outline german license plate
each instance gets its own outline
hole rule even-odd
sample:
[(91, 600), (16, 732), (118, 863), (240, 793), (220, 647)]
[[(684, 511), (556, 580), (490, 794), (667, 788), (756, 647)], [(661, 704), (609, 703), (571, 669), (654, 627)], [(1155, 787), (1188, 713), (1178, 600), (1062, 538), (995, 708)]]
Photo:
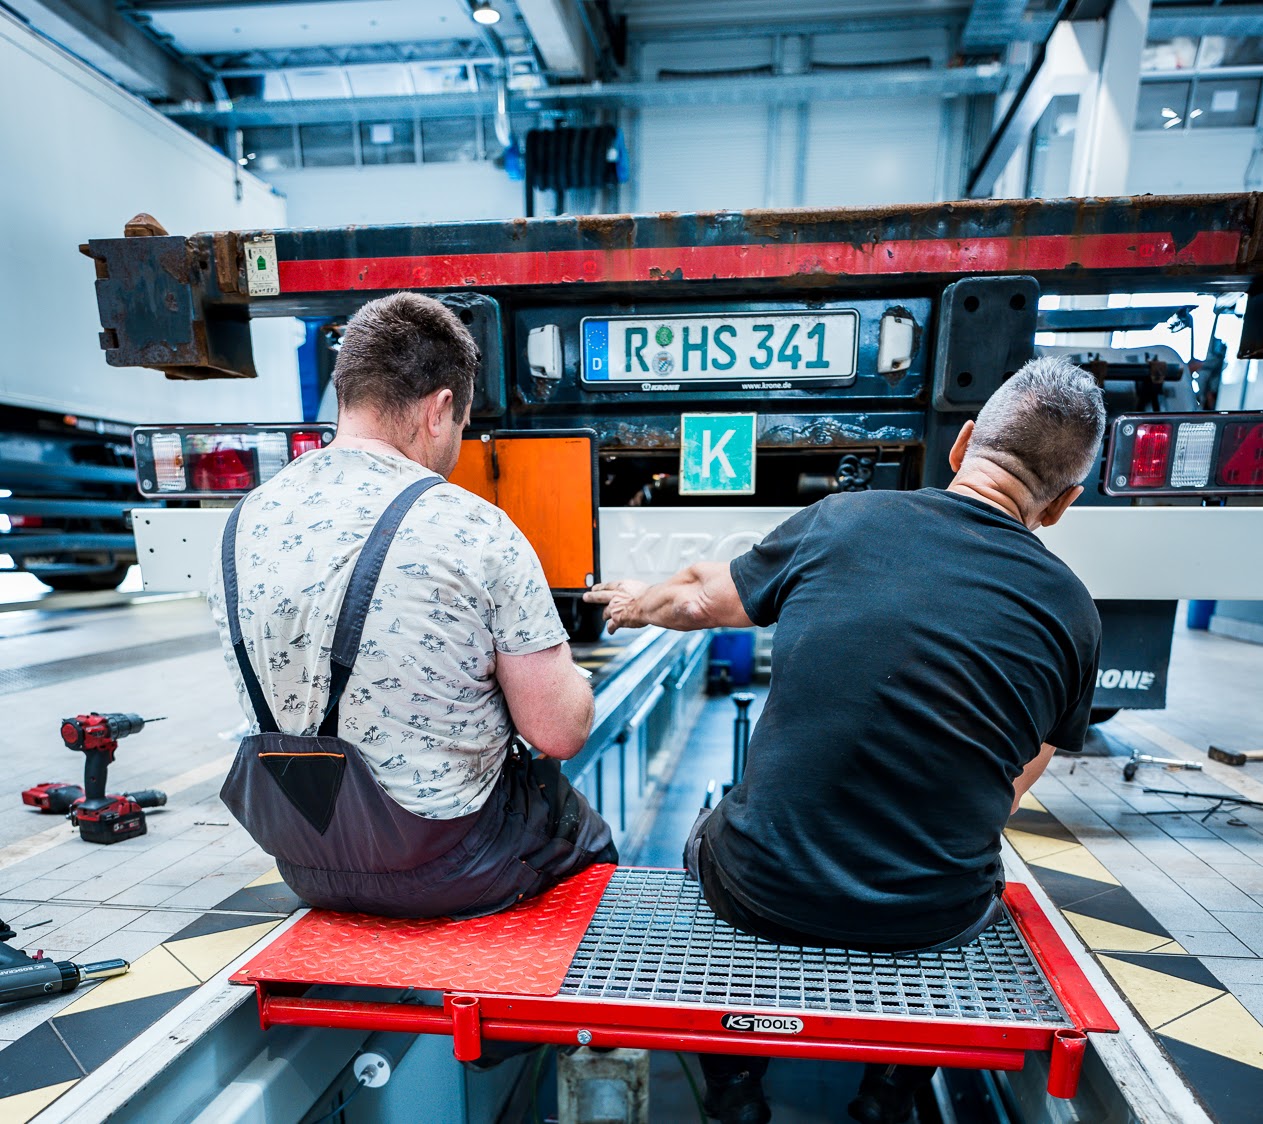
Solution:
[(786, 313), (735, 313), (723, 316), (686, 316), (585, 318), (582, 323), (584, 382), (594, 389), (669, 391), (715, 387), (760, 391), (792, 388), (801, 384), (824, 383), (846, 386), (855, 380), (859, 319), (855, 310)]

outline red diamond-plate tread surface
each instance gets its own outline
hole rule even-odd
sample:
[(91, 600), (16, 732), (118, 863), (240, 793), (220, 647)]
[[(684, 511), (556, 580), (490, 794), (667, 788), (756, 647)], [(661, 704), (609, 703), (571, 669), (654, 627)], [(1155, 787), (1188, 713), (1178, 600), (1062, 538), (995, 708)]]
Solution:
[(541, 895), (499, 914), (469, 920), (388, 918), (313, 909), (232, 977), (233, 983), (294, 983), (483, 992), (530, 996), (556, 996), (615, 867), (604, 864), (588, 868)]

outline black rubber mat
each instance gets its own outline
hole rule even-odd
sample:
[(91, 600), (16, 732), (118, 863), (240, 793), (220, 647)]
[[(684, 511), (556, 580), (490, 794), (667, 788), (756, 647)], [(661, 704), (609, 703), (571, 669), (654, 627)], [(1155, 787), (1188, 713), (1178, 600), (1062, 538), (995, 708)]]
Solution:
[(209, 631), (100, 653), (94, 653), (11, 669), (0, 669), (0, 695), (9, 694), (47, 686), (91, 675), (134, 667), (158, 661), (206, 651), (219, 646), (218, 633)]

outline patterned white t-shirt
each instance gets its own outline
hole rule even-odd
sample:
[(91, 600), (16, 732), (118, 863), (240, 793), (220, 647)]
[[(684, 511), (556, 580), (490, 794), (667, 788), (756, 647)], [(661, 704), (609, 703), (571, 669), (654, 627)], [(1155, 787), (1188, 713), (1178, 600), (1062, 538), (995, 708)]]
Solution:
[[(500, 509), (459, 487), (444, 482), (427, 490), (403, 519), (386, 558), (367, 616), (356, 662), (340, 704), (338, 735), (356, 746), (386, 792), (402, 806), (427, 818), (450, 819), (481, 808), (496, 780), (512, 736), (511, 717), (495, 677), (497, 652), (515, 656), (544, 650), (567, 639), (539, 562), (530, 544)], [(241, 632), (279, 728), (285, 733), (315, 734), (328, 703), (332, 644), (338, 613), (362, 543), (389, 503), (407, 486), (434, 473), (402, 457), (337, 448), (307, 452), (246, 497), (239, 521), (236, 548)], [(245, 714), (254, 718), (229, 642), (219, 550), (211, 571), (209, 602)]]

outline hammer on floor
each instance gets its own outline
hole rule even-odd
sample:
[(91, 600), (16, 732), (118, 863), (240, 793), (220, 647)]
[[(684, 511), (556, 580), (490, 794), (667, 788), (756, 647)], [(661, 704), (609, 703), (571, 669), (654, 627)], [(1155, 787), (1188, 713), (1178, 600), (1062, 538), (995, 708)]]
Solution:
[(1230, 766), (1242, 766), (1251, 761), (1263, 761), (1263, 749), (1239, 751), (1228, 750), (1211, 744), (1208, 751), (1208, 756), (1213, 760)]

